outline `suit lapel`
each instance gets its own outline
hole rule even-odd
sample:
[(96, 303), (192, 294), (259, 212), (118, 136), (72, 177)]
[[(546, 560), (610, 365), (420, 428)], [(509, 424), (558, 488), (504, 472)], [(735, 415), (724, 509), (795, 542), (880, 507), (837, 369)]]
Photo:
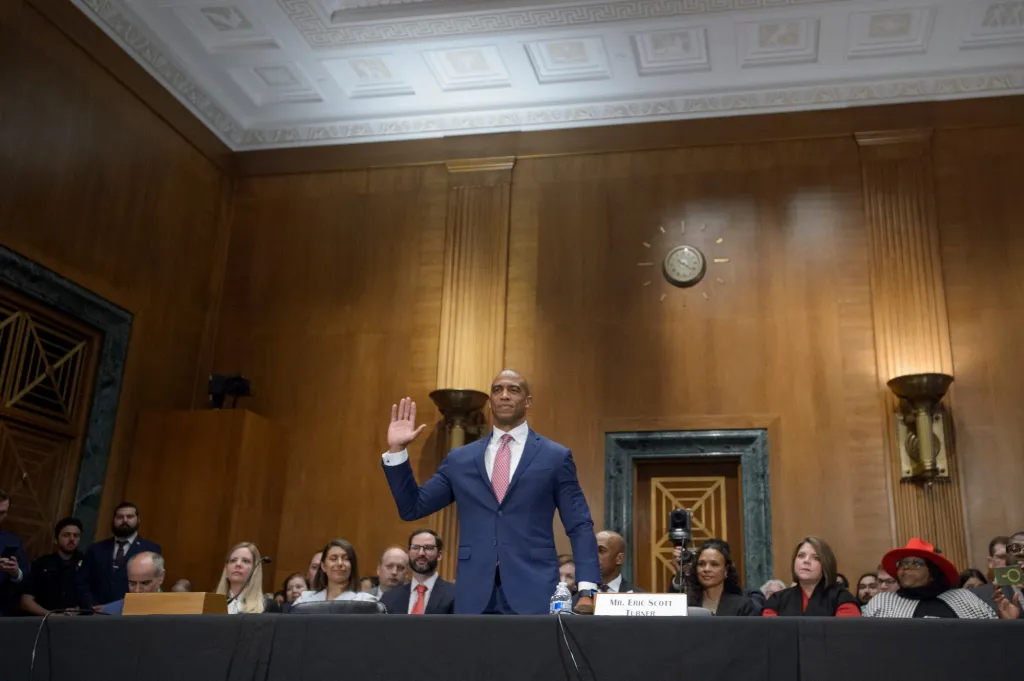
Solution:
[(493, 497), (493, 489), (489, 478), (487, 474), (485, 463), (485, 458), (486, 450), (492, 436), (492, 431), (486, 437), (476, 441), (473, 445), (477, 445), (477, 449), (473, 456), (477, 470), (483, 482)]
[(507, 500), (513, 491), (517, 482), (520, 480), (524, 472), (537, 456), (540, 448), (540, 437), (531, 430), (529, 430), (523, 453), (510, 482), (510, 483), (505, 495), (505, 500)]

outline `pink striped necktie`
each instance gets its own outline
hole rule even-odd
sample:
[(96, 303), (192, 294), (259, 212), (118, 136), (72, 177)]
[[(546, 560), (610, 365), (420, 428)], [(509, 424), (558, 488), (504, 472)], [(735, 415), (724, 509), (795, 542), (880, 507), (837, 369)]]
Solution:
[(511, 457), (510, 442), (513, 438), (509, 433), (502, 436), (496, 455), (492, 472), (492, 488), (499, 504), (501, 503), (508, 489), (510, 480)]

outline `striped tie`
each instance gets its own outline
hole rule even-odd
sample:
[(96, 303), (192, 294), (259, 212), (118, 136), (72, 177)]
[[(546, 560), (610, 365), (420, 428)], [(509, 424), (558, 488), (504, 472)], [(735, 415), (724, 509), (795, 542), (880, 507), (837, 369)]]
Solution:
[(511, 457), (511, 452), (509, 443), (513, 437), (508, 434), (503, 435), (495, 458), (492, 475), (492, 486), (497, 502), (501, 503), (508, 489), (510, 479)]

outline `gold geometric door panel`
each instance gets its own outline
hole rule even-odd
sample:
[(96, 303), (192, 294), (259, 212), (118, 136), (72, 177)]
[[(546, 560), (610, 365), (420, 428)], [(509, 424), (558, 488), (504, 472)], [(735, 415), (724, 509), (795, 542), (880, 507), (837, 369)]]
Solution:
[(0, 488), (11, 494), (11, 508), (4, 525), (20, 536), (30, 556), (44, 555), (52, 550), (52, 529), (56, 521), (69, 513), (73, 505), (81, 449), (86, 430), (101, 333), (86, 324), (0, 285)]
[(650, 523), (651, 583), (659, 586), (658, 591), (665, 591), (675, 571), (672, 562), (674, 545), (668, 534), (668, 518), (672, 509), (690, 509), (692, 513), (692, 546), (697, 547), (710, 538), (728, 537), (727, 480), (725, 476), (692, 476), (688, 477), (651, 477)]

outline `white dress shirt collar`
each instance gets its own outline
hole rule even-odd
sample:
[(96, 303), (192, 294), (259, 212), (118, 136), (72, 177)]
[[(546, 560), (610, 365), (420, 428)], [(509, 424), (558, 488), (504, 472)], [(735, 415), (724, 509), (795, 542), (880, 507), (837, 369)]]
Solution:
[(528, 424), (525, 420), (524, 422), (507, 432), (499, 429), (495, 426), (492, 432), (492, 442), (496, 444), (500, 444), (500, 440), (505, 434), (509, 434), (516, 443), (520, 445), (524, 445), (529, 434), (529, 428)]
[(119, 542), (125, 542), (124, 549), (126, 557), (138, 537), (138, 533), (137, 532), (126, 538), (113, 537), (114, 543), (113, 555), (116, 558), (119, 546)]
[(620, 591), (622, 581), (622, 577), (621, 573), (612, 580), (606, 583), (609, 592), (619, 593)]

